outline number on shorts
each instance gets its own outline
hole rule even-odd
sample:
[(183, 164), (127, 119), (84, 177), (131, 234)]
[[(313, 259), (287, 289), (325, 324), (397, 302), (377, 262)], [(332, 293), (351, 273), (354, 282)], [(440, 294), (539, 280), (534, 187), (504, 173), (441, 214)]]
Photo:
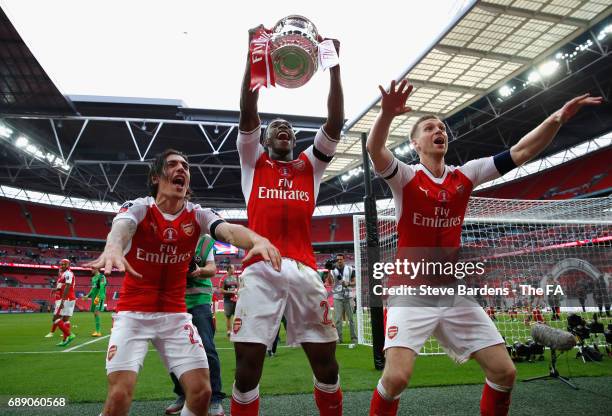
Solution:
[(324, 300), (320, 302), (320, 305), (323, 309), (324, 307), (323, 315), (323, 319), (322, 323), (325, 325), (331, 325), (332, 323), (332, 321), (328, 319), (329, 311), (329, 305), (327, 301), (325, 300)]
[(195, 332), (193, 326), (189, 324), (186, 324), (184, 327), (185, 330), (188, 330), (189, 334), (189, 337), (191, 344), (198, 344), (198, 341), (194, 339), (194, 336)]

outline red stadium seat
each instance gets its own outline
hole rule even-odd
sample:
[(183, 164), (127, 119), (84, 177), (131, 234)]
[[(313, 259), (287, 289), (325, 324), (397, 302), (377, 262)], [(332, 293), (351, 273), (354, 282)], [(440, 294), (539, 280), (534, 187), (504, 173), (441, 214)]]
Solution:
[(29, 204), (28, 203), (27, 208), (31, 215), (31, 219), (37, 234), (70, 237), (72, 236), (68, 223), (66, 219), (66, 210), (47, 207), (39, 205)]
[(499, 185), (495, 187), (476, 192), (474, 196), (508, 199), (568, 199), (595, 192), (612, 188), (612, 173), (609, 162), (612, 158), (612, 148), (606, 148), (531, 176), (519, 179), (510, 183)]
[(70, 214), (73, 220), (73, 224), (76, 235), (78, 237), (90, 239), (105, 239), (110, 230), (110, 224), (112, 220), (112, 216), (109, 214), (99, 213), (91, 211), (84, 211), (70, 210)]
[(0, 211), (3, 213), (0, 216), (0, 230), (7, 232), (15, 232), (31, 234), (32, 232), (24, 215), (23, 210), (18, 202), (13, 200), (0, 199)]

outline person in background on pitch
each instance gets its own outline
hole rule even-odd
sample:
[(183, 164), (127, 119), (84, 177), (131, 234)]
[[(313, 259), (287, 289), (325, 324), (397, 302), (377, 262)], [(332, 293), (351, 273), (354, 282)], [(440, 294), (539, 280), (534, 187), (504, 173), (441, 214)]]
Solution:
[(235, 313), (235, 309), (237, 300), (237, 295), (240, 284), (238, 278), (235, 274), (235, 268), (232, 264), (228, 264), (226, 271), (227, 273), (219, 282), (219, 290), (223, 297), (224, 313), (226, 320), (226, 333), (228, 338), (230, 337), (232, 328), (232, 319)]
[(355, 328), (353, 309), (353, 289), (356, 285), (355, 278), (355, 272), (353, 268), (345, 264), (345, 258), (344, 254), (336, 254), (336, 265), (331, 269), (328, 275), (328, 283), (332, 288), (334, 303), (334, 316), (335, 324), (339, 339), (338, 342), (341, 343), (343, 339), (343, 318), (345, 315), (349, 323), (351, 341), (351, 345), (357, 344), (357, 336)]
[[(212, 394), (208, 412), (208, 416), (224, 416), (222, 401), (225, 396), (222, 391), (222, 385), (220, 363), (214, 340), (215, 332), (215, 324), (213, 318), (212, 304), (213, 286), (211, 279), (216, 275), (216, 266), (213, 251), (214, 239), (206, 234), (199, 239), (187, 277), (187, 281), (185, 301), (188, 313), (192, 315), (192, 321), (201, 337), (208, 361)], [(166, 408), (165, 413), (170, 416), (180, 414), (185, 402), (185, 393), (179, 381), (174, 373), (169, 373), (174, 384), (174, 392), (177, 396), (176, 401)]]
[[(549, 145), (562, 125), (574, 116), (582, 107), (601, 104), (602, 97), (591, 97), (587, 94), (572, 99), (509, 149), (495, 156), (471, 161), (460, 167), (446, 166), (444, 159), (448, 149), (448, 137), (445, 123), (434, 115), (421, 116), (414, 124), (409, 138), (420, 159), (420, 164), (408, 165), (398, 160), (385, 145), (393, 119), (412, 110), (406, 104), (413, 87), (404, 79), (397, 88), (394, 80), (387, 92), (379, 85), (382, 96), (381, 110), (367, 139), (367, 149), (376, 170), (392, 190), (396, 209), (398, 259), (412, 248), (433, 247), (460, 248), (462, 225), (471, 192), (478, 185), (498, 177), (534, 158)], [(408, 386), (417, 354), (430, 335), (434, 335), (452, 357), (460, 363), (474, 357), (484, 371), (486, 380), (480, 404), (482, 416), (507, 416), (516, 370), (507, 352), (501, 335), (482, 309), (473, 305), (448, 307), (417, 307), (393, 306), (394, 298), (389, 297), (385, 345), (386, 361), (383, 375), (373, 393), (369, 415), (396, 415), (401, 393)], [(437, 227), (431, 225), (444, 218), (449, 225)]]
[(63, 258), (60, 262), (60, 268), (56, 284), (55, 295), (56, 296), (53, 325), (51, 331), (46, 337), (52, 337), (56, 327), (61, 329), (63, 336), (63, 340), (56, 346), (67, 346), (77, 336), (71, 330), (70, 318), (73, 314), (76, 299), (74, 290), (75, 284), (75, 279), (74, 274), (70, 268), (70, 260)]
[[(259, 385), (267, 348), (274, 342), (283, 314), (287, 320), (287, 345), (301, 345), (306, 354), (314, 374), (314, 396), (320, 415), (332, 416), (342, 414), (342, 394), (335, 354), (337, 334), (329, 317), (328, 294), (317, 271), (311, 236), (312, 217), (322, 177), (335, 152), (344, 121), (344, 104), (339, 65), (329, 68), (330, 86), (327, 103), (328, 115), (326, 122), (315, 135), (314, 142), (294, 159), (296, 140), (294, 129), (286, 119), (274, 119), (268, 124), (261, 143), (261, 123), (257, 108), (259, 91), (250, 89), (251, 56), (249, 51), (241, 92), (239, 131), (237, 145), (240, 158), (243, 193), (247, 204), (248, 224), (254, 231), (266, 236), (281, 251), (283, 271), (279, 274), (259, 259), (243, 262), (242, 281), (231, 338), (234, 343), (236, 358), (236, 372), (232, 395), (231, 412), (233, 416), (257, 415), (259, 411)], [(249, 43), (256, 29), (249, 30)], [(339, 51), (339, 41), (333, 40), (335, 48)]]
[[(267, 355), (271, 358), (275, 356), (276, 356), (278, 345), (280, 341), (280, 325), (275, 339), (271, 347), (267, 349)], [(285, 316), (283, 315), (281, 322), (285, 329), (285, 332), (287, 332), (287, 322)]]
[(598, 308), (600, 317), (604, 317), (604, 310), (607, 317), (611, 317), (611, 306), (608, 286), (605, 277), (602, 273), (595, 281), (593, 292), (593, 296), (596, 304)]
[[(51, 277), (49, 281), (49, 284), (51, 288), (50, 296), (53, 300), (52, 306), (49, 307), (49, 311), (53, 312), (52, 319), (52, 326), (49, 333), (45, 334), (45, 338), (52, 338), (57, 328), (56, 320), (61, 317), (58, 314), (57, 307), (59, 304), (60, 299), (61, 301), (62, 286), (58, 284), (55, 278)], [(58, 270), (58, 279), (61, 272), (61, 270)]]
[(93, 337), (98, 337), (102, 336), (101, 329), (101, 321), (100, 312), (104, 312), (106, 293), (107, 280), (104, 274), (100, 273), (99, 269), (94, 267), (92, 270), (91, 288), (88, 294), (83, 297), (88, 298), (92, 301), (90, 308), (90, 311), (94, 313), (95, 331), (90, 335)]
[[(547, 297), (548, 303), (551, 309), (551, 321), (556, 321), (561, 320), (560, 312), (561, 296), (559, 293), (550, 292)], [(555, 277), (549, 276), (545, 285), (556, 286)]]
[(273, 270), (280, 270), (280, 253), (268, 240), (242, 226), (227, 223), (212, 210), (190, 202), (190, 174), (187, 156), (173, 149), (168, 149), (156, 156), (149, 170), (148, 181), (151, 196), (137, 199), (124, 203), (115, 217), (102, 255), (87, 266), (103, 268), (108, 277), (114, 268), (125, 273), (106, 355), (108, 393), (103, 412), (104, 416), (128, 415), (138, 375), (147, 353), (149, 341), (155, 346), (168, 371), (176, 375), (185, 393), (185, 404), (180, 412), (182, 416), (206, 416), (211, 394), (207, 356), (197, 329), (193, 326), (190, 314), (186, 313), (185, 296), (188, 270), (200, 237), (205, 234), (238, 247), (250, 250), (249, 256), (261, 256), (272, 264)]

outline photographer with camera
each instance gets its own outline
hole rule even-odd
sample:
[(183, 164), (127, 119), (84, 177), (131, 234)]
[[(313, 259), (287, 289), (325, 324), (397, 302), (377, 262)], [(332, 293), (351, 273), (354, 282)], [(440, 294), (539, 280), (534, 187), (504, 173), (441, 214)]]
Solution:
[(357, 340), (353, 312), (353, 289), (356, 285), (355, 280), (355, 271), (351, 266), (345, 265), (345, 258), (344, 254), (336, 254), (336, 265), (330, 269), (328, 276), (328, 284), (332, 286), (332, 292), (334, 300), (334, 316), (335, 324), (339, 339), (338, 342), (342, 342), (342, 335), (343, 315), (345, 315), (349, 323), (351, 339), (351, 345), (356, 344)]

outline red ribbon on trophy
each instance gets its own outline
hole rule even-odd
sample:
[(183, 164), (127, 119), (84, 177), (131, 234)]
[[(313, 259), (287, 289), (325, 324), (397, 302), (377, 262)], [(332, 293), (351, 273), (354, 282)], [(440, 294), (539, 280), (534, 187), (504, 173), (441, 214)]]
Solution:
[(272, 60), (270, 44), (271, 34), (270, 30), (260, 26), (255, 33), (250, 43), (251, 75), (250, 89), (254, 91), (262, 87), (276, 86), (274, 73), (272, 65)]

